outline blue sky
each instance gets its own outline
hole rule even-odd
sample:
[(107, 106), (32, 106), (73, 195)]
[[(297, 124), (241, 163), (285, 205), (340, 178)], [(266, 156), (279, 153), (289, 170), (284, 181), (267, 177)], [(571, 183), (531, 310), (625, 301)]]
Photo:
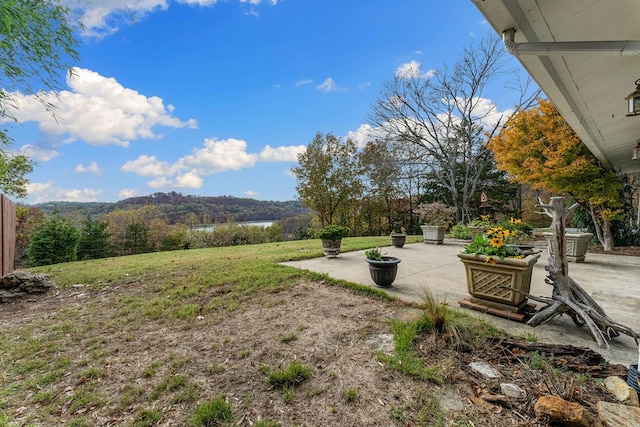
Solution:
[[(399, 73), (434, 70), (455, 62), (465, 45), (484, 36), (491, 29), (470, 0), (434, 1), (412, 0), (64, 0), (80, 14), (86, 32), (79, 34), (81, 58), (65, 89), (57, 93), (57, 122), (30, 97), (19, 94), (21, 108), (16, 114), (23, 124), (12, 129), (13, 151), (29, 155), (38, 163), (31, 175), (27, 203), (54, 201), (116, 201), (132, 196), (171, 191), (207, 196), (227, 195), (265, 200), (294, 200), (296, 182), (289, 172), (297, 156), (319, 131), (365, 142), (366, 116), (385, 83)], [(512, 108), (516, 96), (498, 85), (490, 97), (500, 112)]]

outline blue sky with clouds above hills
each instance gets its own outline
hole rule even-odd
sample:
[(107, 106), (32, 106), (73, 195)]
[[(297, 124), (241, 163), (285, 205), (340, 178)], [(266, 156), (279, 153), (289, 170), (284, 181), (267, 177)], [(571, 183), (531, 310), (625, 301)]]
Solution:
[[(79, 37), (81, 57), (64, 89), (50, 97), (58, 107), (55, 119), (32, 97), (18, 94), (20, 108), (16, 114), (22, 124), (11, 129), (14, 152), (24, 153), (38, 162), (29, 184), (28, 203), (63, 200), (84, 201), (115, 201), (132, 196), (171, 191), (208, 196), (227, 195), (268, 200), (290, 200), (295, 198), (295, 180), (289, 171), (299, 154), (318, 132), (365, 141), (366, 116), (385, 83), (396, 74), (429, 73), (456, 61), (464, 46), (488, 33), (489, 27), (470, 0), (434, 1), (402, 0), (64, 0), (78, 14), (86, 29)], [(515, 95), (497, 85), (486, 107), (506, 112), (515, 101)]]

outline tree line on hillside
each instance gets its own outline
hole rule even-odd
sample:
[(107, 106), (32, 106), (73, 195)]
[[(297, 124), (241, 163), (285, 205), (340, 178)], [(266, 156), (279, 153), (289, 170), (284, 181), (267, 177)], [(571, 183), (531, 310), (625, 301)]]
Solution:
[(17, 207), (17, 241), (16, 260), (18, 265), (39, 266), (72, 261), (138, 254), (159, 251), (178, 250), (275, 242), (290, 238), (304, 237), (310, 221), (310, 215), (294, 216), (268, 227), (245, 225), (234, 223), (226, 223), (215, 226), (212, 231), (201, 231), (191, 230), (187, 224), (170, 224), (167, 216), (156, 206), (145, 205), (135, 208), (117, 209), (97, 219), (88, 216), (79, 224), (57, 212), (47, 215), (37, 208), (21, 206)]
[(98, 218), (113, 211), (130, 209), (148, 205), (155, 206), (164, 214), (171, 225), (178, 224), (194, 225), (199, 224), (209, 224), (231, 222), (245, 222), (265, 220), (277, 220), (287, 217), (308, 214), (308, 209), (303, 207), (299, 201), (264, 201), (248, 198), (240, 198), (229, 196), (204, 196), (186, 195), (176, 192), (163, 193), (159, 192), (149, 195), (130, 198), (113, 203), (89, 202), (52, 202), (33, 205), (49, 215), (56, 211), (66, 217), (73, 217), (77, 222), (87, 216)]

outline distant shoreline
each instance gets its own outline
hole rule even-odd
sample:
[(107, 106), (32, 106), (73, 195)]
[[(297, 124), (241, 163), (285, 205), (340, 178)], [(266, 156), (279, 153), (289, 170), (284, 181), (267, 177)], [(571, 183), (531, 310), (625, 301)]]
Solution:
[[(230, 222), (224, 222), (226, 223), (205, 224), (190, 226), (189, 229), (191, 231), (202, 231), (211, 232), (215, 227), (227, 224)], [(243, 226), (247, 226), (270, 227), (277, 221), (273, 220), (262, 220), (260, 221), (250, 221), (237, 223), (238, 225)]]

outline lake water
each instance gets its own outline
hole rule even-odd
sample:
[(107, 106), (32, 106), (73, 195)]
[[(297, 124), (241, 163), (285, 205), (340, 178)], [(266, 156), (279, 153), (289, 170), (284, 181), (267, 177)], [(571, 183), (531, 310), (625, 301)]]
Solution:
[[(271, 220), (269, 221), (257, 221), (243, 222), (237, 224), (243, 226), (248, 226), (269, 227), (273, 225), (276, 221)], [(207, 224), (191, 226), (190, 229), (192, 231), (202, 231), (211, 232), (217, 226), (223, 225), (226, 223), (222, 223), (218, 224)]]

